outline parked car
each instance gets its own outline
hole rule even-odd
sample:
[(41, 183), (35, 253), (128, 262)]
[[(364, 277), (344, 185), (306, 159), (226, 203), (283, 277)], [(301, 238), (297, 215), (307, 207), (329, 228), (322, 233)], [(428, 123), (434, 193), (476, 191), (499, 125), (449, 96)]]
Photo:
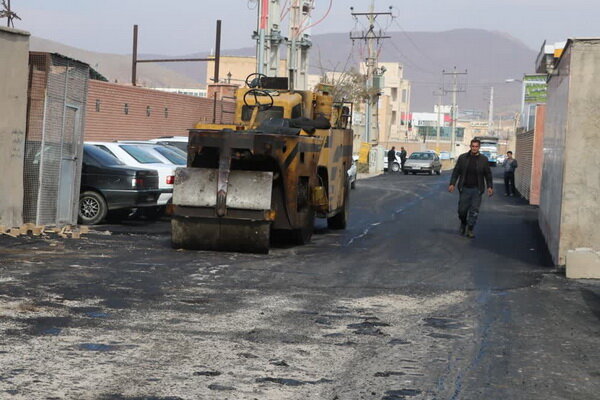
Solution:
[(348, 174), (350, 186), (351, 189), (355, 189), (357, 176), (357, 165), (356, 165), (358, 158), (358, 156), (353, 156), (352, 160), (352, 164), (350, 168), (349, 168), (347, 172)]
[(93, 145), (85, 144), (83, 151), (81, 183), (78, 219), (81, 224), (98, 224), (107, 216), (108, 211), (119, 210), (128, 211), (133, 208), (155, 207), (161, 192), (158, 187), (158, 171), (128, 166), (107, 152)]
[(441, 172), (441, 168), (442, 168), (439, 156), (435, 152), (431, 151), (425, 151), (421, 152), (413, 152), (407, 160), (404, 167), (404, 173), (406, 176), (409, 172), (415, 174), (419, 172), (425, 172), (431, 175), (435, 173), (440, 176)]
[(185, 166), (187, 162), (187, 153), (177, 147), (166, 144), (161, 144), (148, 141), (119, 141), (116, 143), (134, 144), (138, 145), (147, 150), (154, 156), (164, 163), (179, 166)]
[(507, 156), (503, 154), (499, 155), (498, 155), (496, 159), (497, 165), (499, 165), (501, 166), (505, 160), (506, 160)]
[(154, 139), (150, 139), (149, 142), (174, 146), (185, 152), (187, 154), (188, 136), (165, 136), (167, 137), (162, 137)]
[(161, 194), (157, 202), (157, 206), (165, 206), (172, 198), (175, 170), (177, 166), (156, 155), (153, 155), (151, 151), (139, 144), (133, 143), (103, 142), (85, 142), (103, 150), (114, 156), (127, 165), (143, 168), (157, 170), (159, 177), (159, 187)]

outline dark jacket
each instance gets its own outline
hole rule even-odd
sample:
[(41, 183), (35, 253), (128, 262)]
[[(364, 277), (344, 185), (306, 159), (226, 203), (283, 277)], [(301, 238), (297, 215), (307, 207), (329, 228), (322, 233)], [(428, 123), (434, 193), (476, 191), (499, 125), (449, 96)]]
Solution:
[(401, 161), (405, 161), (407, 157), (407, 153), (406, 150), (401, 150), (400, 155)]
[(396, 154), (395, 150), (389, 150), (387, 154), (388, 162), (390, 163), (395, 162), (396, 158)]
[[(486, 188), (493, 188), (493, 181), (492, 174), (487, 157), (480, 153), (476, 167), (478, 185), (480, 193), (484, 192)], [(460, 155), (457, 161), (452, 174), (450, 182), (450, 185), (456, 185), (458, 179), (458, 188), (460, 192), (463, 188), (465, 179), (470, 156), (471, 158), (470, 152)]]

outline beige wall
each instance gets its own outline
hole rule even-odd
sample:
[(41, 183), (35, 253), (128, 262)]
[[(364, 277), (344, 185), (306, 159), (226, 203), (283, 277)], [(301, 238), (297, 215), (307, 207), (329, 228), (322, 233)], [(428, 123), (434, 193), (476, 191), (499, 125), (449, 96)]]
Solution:
[(0, 27), (0, 108), (1, 112), (0, 123), (0, 170), (11, 173), (4, 173), (0, 179), (0, 224), (9, 227), (17, 226), (22, 224), (23, 200), (23, 170), (26, 121), (28, 68), (29, 33), (8, 28)]
[[(221, 56), (220, 60), (219, 77), (221, 82), (227, 82), (228, 78), (228, 73), (231, 73), (231, 81), (230, 83), (244, 86), (244, 82), (247, 76), (256, 72), (256, 57), (226, 56)], [(214, 62), (208, 62), (207, 66), (206, 85), (214, 83), (212, 79), (214, 75)], [(283, 77), (287, 76), (286, 65), (286, 60), (280, 60), (279, 76)]]
[(600, 118), (598, 112), (600, 108), (600, 39), (580, 40), (575, 39), (569, 41), (557, 68), (556, 72), (552, 74), (549, 81), (544, 138), (544, 155), (540, 202), (540, 225), (555, 264), (565, 265), (567, 250), (584, 247), (600, 250), (600, 158), (597, 153), (600, 148)]

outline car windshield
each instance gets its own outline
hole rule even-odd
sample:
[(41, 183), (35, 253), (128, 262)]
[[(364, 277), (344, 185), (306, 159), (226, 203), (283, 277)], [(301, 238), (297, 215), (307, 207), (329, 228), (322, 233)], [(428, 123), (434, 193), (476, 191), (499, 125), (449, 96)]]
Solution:
[(412, 153), (410, 157), (411, 160), (433, 160), (434, 156), (433, 153)]
[(130, 155), (138, 162), (143, 164), (158, 163), (163, 163), (163, 162), (151, 154), (148, 150), (144, 149), (140, 146), (132, 144), (128, 145), (120, 145), (120, 147)]
[(116, 165), (123, 165), (125, 164), (111, 154), (104, 150), (93, 145), (84, 145), (84, 154), (91, 157), (96, 160), (99, 164), (107, 166)]
[(156, 151), (166, 158), (172, 163), (178, 165), (186, 165), (187, 160), (177, 148), (173, 149), (169, 147), (163, 145), (159, 145), (153, 147)]

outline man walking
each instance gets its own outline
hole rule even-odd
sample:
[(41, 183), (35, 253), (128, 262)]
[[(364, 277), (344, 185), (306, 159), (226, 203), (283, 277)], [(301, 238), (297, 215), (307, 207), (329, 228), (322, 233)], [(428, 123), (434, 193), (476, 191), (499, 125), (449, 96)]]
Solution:
[(504, 169), (505, 196), (515, 196), (516, 191), (515, 184), (515, 170), (518, 166), (517, 160), (513, 158), (513, 154), (512, 151), (507, 151), (507, 158), (504, 160), (502, 165)]
[(404, 167), (407, 157), (407, 153), (404, 147), (401, 147), (400, 157), (401, 161), (401, 170), (404, 171)]
[(448, 189), (449, 192), (454, 192), (456, 186), (458, 186), (459, 194), (458, 215), (461, 222), (460, 233), (465, 235), (470, 238), (474, 238), (473, 230), (477, 220), (482, 196), (487, 186), (487, 192), (490, 197), (493, 195), (493, 181), (491, 171), (487, 157), (479, 152), (481, 142), (477, 139), (473, 139), (470, 143), (470, 151), (459, 156), (453, 171)]
[(391, 173), (393, 170), (393, 165), (396, 161), (396, 153), (394, 145), (388, 152), (387, 154), (388, 162), (388, 173)]

